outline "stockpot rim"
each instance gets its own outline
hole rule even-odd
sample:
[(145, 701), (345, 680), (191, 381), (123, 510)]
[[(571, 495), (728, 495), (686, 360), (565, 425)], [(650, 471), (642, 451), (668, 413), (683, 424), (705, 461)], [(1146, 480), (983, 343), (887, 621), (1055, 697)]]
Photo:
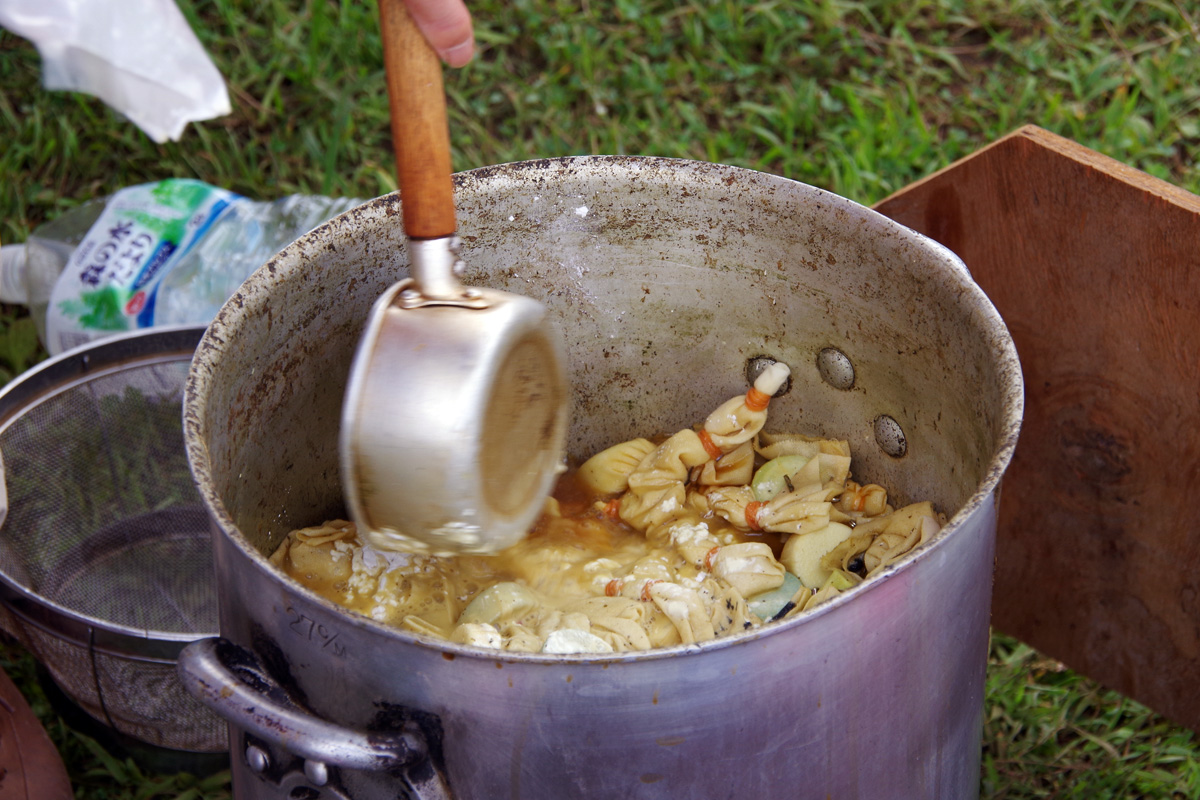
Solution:
[[(1024, 411), (1023, 377), (1014, 342), (1001, 316), (959, 257), (940, 243), (891, 219), (873, 209), (818, 187), (774, 174), (726, 164), (652, 156), (587, 155), (524, 160), (476, 168), (454, 175), (456, 188), (468, 181), (513, 180), (514, 174), (556, 167), (572, 171), (593, 166), (610, 171), (621, 169), (687, 170), (710, 176), (737, 174), (770, 184), (798, 186), (833, 206), (873, 221), (892, 234), (932, 251), (946, 267), (944, 278), (958, 282), (958, 298), (974, 310), (980, 332), (988, 332), (989, 347), (995, 360), (1003, 394), (997, 437), (983, 477), (967, 500), (957, 509), (935, 539), (892, 564), (870, 580), (796, 617), (701, 643), (619, 653), (566, 655), (514, 652), (460, 644), (411, 632), (352, 611), (317, 594), (274, 567), (243, 535), (213, 488), (203, 436), (207, 371), (196, 367), (224, 350), (225, 342), (234, 339), (241, 320), (255, 313), (262, 299), (245, 293), (245, 286), (254, 281), (254, 275), (227, 301), (204, 333), (188, 376), (184, 399), (184, 433), (190, 469), (216, 530), (270, 580), (342, 620), (388, 638), (443, 654), (446, 658), (464, 658), (503, 663), (598, 666), (681, 657), (747, 644), (765, 636), (775, 636), (833, 612), (862, 594), (880, 590), (885, 583), (928, 558), (963, 527), (966, 520), (995, 498), (1016, 446)], [(398, 191), (376, 197), (323, 223), (284, 248), (255, 272), (276, 278), (298, 268), (299, 253), (322, 242), (352, 216), (381, 209), (384, 216), (399, 199)]]

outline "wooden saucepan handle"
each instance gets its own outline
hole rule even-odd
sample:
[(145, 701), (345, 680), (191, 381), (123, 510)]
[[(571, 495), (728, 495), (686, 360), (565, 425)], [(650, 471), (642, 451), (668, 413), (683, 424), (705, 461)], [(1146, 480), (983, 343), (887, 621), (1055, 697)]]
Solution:
[(449, 136), (441, 61), (414, 22), (403, 0), (378, 0), (392, 132), (405, 230), (409, 238), (430, 239), (452, 235), (456, 229)]

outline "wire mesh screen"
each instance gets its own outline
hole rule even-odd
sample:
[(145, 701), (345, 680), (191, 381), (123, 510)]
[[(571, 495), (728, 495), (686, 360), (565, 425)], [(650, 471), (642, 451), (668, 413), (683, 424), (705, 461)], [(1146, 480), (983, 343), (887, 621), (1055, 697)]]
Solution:
[(0, 450), (4, 458), (9, 507), (0, 547), (0, 569), (14, 581), (56, 605), (85, 616), (152, 634), (208, 634), (218, 630), (207, 519), (189, 471), (183, 445), (181, 406), (189, 359), (117, 368), (45, 395), (0, 432)]
[(179, 328), (118, 335), (50, 359), (0, 390), (0, 452), (7, 503), (0, 530), (0, 626), (20, 640), (38, 659), (69, 701), (109, 730), (176, 753), (220, 754), (228, 750), (224, 723), (186, 692), (175, 676), (175, 656), (186, 642), (218, 632), (217, 607), (208, 519), (187, 464), (182, 425), (182, 399), (192, 354), (203, 328)]
[(100, 723), (121, 734), (160, 748), (199, 753), (223, 752), (227, 747), (227, 724), (184, 690), (178, 681), (174, 663), (158, 663), (96, 651), (84, 645), (31, 626), (17, 623), (16, 635), (45, 668), (54, 682), (74, 705)]

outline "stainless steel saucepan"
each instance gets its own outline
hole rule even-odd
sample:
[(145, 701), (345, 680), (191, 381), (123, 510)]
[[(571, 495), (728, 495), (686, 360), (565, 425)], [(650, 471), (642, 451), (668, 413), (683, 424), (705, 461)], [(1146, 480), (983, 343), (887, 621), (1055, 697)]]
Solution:
[(350, 515), (370, 543), (379, 549), (440, 554), (494, 553), (519, 541), (538, 516), (561, 468), (567, 402), (560, 342), (543, 306), (526, 295), (463, 285), (458, 278), (465, 266), (459, 257), (449, 141), (440, 61), (414, 23), (402, 0), (380, 0), (379, 9), (410, 276), (387, 288), (369, 311), (347, 382), (339, 439), (343, 489)]

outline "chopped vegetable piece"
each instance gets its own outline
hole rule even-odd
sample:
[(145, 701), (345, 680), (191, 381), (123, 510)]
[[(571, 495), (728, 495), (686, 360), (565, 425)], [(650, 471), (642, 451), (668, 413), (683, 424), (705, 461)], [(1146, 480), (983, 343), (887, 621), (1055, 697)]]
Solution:
[(757, 470), (752, 479), (751, 485), (757, 501), (762, 502), (768, 502), (786, 489), (789, 480), (809, 462), (810, 458), (802, 455), (790, 455), (776, 458), (767, 462)]
[(782, 585), (775, 589), (755, 595), (747, 599), (748, 610), (764, 621), (769, 620), (776, 616), (785, 605), (791, 601), (793, 597), (802, 587), (801, 581), (794, 575), (785, 571)]
[(852, 529), (843, 524), (833, 522), (814, 532), (789, 536), (782, 553), (780, 559), (788, 571), (798, 576), (805, 585), (814, 588), (822, 586), (829, 577), (831, 571), (820, 563), (823, 557), (851, 535)]

